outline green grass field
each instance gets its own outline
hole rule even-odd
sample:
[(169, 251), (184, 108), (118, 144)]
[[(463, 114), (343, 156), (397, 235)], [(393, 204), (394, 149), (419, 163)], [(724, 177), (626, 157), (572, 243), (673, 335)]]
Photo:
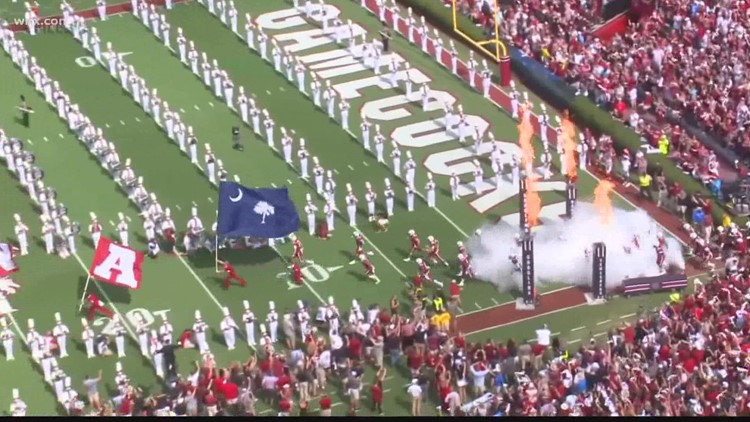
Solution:
[[(334, 170), (338, 188), (337, 199), (343, 211), (344, 184), (350, 183), (361, 197), (367, 180), (381, 193), (384, 177), (392, 179), (398, 200), (388, 232), (380, 233), (369, 227), (363, 205), (357, 219), (381, 281), (378, 285), (363, 277), (360, 266), (349, 265), (354, 244), (345, 214), (337, 217), (335, 235), (326, 242), (308, 236), (303, 215), (301, 235), (307, 257), (316, 263), (308, 267), (303, 287), (287, 284), (289, 245), (255, 250), (221, 250), (220, 258), (230, 260), (249, 286), (224, 289), (210, 253), (204, 252), (191, 258), (165, 255), (144, 265), (144, 282), (139, 290), (129, 291), (94, 282), (89, 287), (127, 320), (131, 338), (123, 364), (132, 380), (146, 391), (158, 391), (158, 380), (149, 361), (139, 355), (132, 317), (143, 314), (157, 326), (166, 314), (178, 333), (192, 326), (194, 311), (200, 309), (215, 334), (208, 339), (218, 362), (244, 360), (253, 349), (242, 347), (229, 353), (217, 329), (224, 305), (239, 319), (243, 300), (249, 300), (257, 316), (264, 317), (272, 299), (281, 310), (294, 308), (298, 299), (317, 307), (332, 296), (343, 311), (354, 298), (363, 304), (386, 303), (392, 295), (403, 295), (406, 280), (415, 274), (414, 262), (403, 262), (408, 244), (406, 230), (415, 229), (424, 239), (429, 233), (439, 239), (448, 258), (455, 257), (455, 243), (476, 229), (517, 211), (518, 203), (514, 195), (479, 213), (476, 194), (451, 202), (447, 176), (438, 174), (437, 209), (431, 209), (418, 197), (415, 212), (407, 213), (403, 197), (404, 185), (390, 170), (364, 151), (358, 140), (361, 111), (379, 99), (393, 113), (392, 98), (404, 92), (378, 86), (359, 89), (360, 96), (352, 99), (348, 134), (282, 75), (244, 44), (244, 20), (240, 18), (240, 38), (194, 1), (166, 13), (175, 50), (176, 27), (220, 65), (275, 120), (277, 145), (281, 126), (294, 132), (294, 139), (305, 138), (308, 149), (326, 169)], [(134, 171), (164, 207), (170, 207), (178, 229), (183, 231), (193, 204), (207, 227), (215, 220), (217, 191), (204, 174), (110, 76), (105, 67), (98, 65), (69, 33), (46, 32), (34, 37), (19, 35), (29, 51), (118, 150), (122, 161), (130, 157)], [(291, 167), (228, 107), (135, 17), (123, 13), (104, 22), (88, 21), (98, 32), (104, 46), (108, 41), (185, 121), (194, 130), (200, 144), (209, 143), (230, 174), (249, 187), (285, 186), (300, 209), (308, 192), (323, 209), (313, 185), (299, 177), (297, 162)], [(65, 260), (44, 254), (37, 211), (10, 173), (1, 172), (0, 233), (13, 242), (13, 213), (20, 213), (33, 232), (31, 255), (16, 259), (22, 270), (14, 278), (23, 287), (9, 299), (16, 310), (11, 315), (20, 329), (15, 362), (0, 362), (4, 372), (21, 381), (0, 383), (0, 407), (7, 409), (11, 388), (19, 386), (32, 414), (59, 413), (53, 394), (19, 340), (29, 318), (34, 318), (40, 330), (52, 329), (54, 312), (61, 312), (72, 332), (72, 355), (59, 363), (79, 387), (84, 375), (103, 369), (107, 389), (113, 389), (114, 358), (86, 359), (80, 341), (80, 315), (77, 311), (93, 249), (87, 232), (80, 237), (77, 254)], [(97, 213), (107, 235), (117, 240), (113, 225), (119, 211), (130, 217), (131, 247), (146, 249), (138, 209), (38, 93), (6, 55), (0, 56), (0, 73), (10, 89), (0, 90), (0, 104), (9, 111), (23, 93), (36, 109), (30, 130), (19, 125), (11, 111), (0, 113), (0, 125), (9, 136), (21, 138), (45, 173), (45, 182), (56, 189), (72, 218), (87, 227), (89, 211)], [(582, 307), (475, 334), (472, 338), (527, 338), (542, 322), (574, 344), (598, 336), (630, 317), (638, 307), (658, 304), (664, 297), (656, 295), (638, 299), (615, 299), (603, 307)], [(430, 87), (459, 99), (466, 113), (483, 118), (497, 139), (512, 145), (517, 137), (516, 122), (402, 38), (395, 38), (391, 48), (429, 79)], [(462, 297), (466, 312), (489, 308), (513, 300), (513, 295), (478, 281), (469, 281)], [(384, 134), (393, 134), (398, 128), (442, 117), (442, 110), (424, 112), (417, 101), (397, 108), (402, 118), (378, 121)], [(421, 191), (426, 181), (425, 168), (436, 157), (457, 149), (457, 142), (449, 140), (409, 149), (420, 166), (415, 186)], [(385, 384), (388, 415), (406, 414), (408, 406), (398, 393), (408, 381), (406, 375), (393, 369)], [(381, 25), (354, 1), (332, 0), (344, 19), (351, 19), (374, 34)], [(253, 17), (291, 7), (287, 2), (269, 0), (261, 2), (236, 2), (240, 17), (249, 12)], [(579, 198), (588, 199), (597, 181), (585, 172), (579, 178)], [(330, 78), (336, 85), (372, 77), (369, 69)], [(243, 125), (244, 152), (231, 149), (230, 127)], [(273, 37), (315, 28), (308, 22), (293, 27), (265, 31)], [(179, 351), (178, 362), (183, 371), (199, 356), (196, 350)], [(545, 206), (565, 200), (560, 189), (541, 193)], [(335, 51), (340, 48), (329, 42), (300, 52), (305, 55)], [(346, 398), (334, 388), (335, 414), (344, 414)], [(435, 277), (447, 281), (456, 268), (435, 268)], [(558, 282), (540, 286), (540, 293), (561, 287)], [(93, 323), (98, 330), (107, 329), (108, 321), (102, 318)], [(18, 8), (0, 9), (0, 16), (14, 16)], [(618, 207), (631, 207), (623, 199), (614, 198)], [(90, 6), (94, 1), (78, 1), (73, 6)], [(488, 160), (483, 160), (486, 176), (491, 174)], [(42, 10), (56, 11), (48, 2)], [(262, 414), (272, 412), (261, 405)]]

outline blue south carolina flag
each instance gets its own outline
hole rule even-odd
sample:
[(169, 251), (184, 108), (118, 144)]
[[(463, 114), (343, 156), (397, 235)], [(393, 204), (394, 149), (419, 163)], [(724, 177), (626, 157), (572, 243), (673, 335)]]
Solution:
[(239, 237), (246, 236), (264, 238), (281, 238), (299, 230), (299, 216), (294, 204), (290, 199), (286, 188), (272, 189), (268, 188), (258, 189), (251, 189), (234, 182), (220, 182), (217, 230), (219, 236), (228, 237)]

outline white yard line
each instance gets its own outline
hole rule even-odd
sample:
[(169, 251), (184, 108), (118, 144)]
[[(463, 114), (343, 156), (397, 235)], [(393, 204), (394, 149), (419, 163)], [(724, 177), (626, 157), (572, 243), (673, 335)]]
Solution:
[(582, 326), (574, 328), (570, 331), (573, 332), (574, 332), (582, 330), (586, 328), (585, 326)]
[(194, 105), (195, 110), (198, 110), (199, 112), (200, 109), (198, 105)]
[(365, 161), (362, 162), (365, 167), (367, 167), (370, 165)]
[(124, 126), (125, 124), (126, 123), (122, 120), (120, 120), (120, 124)]
[(600, 332), (593, 335), (594, 338), (605, 336), (607, 335), (607, 332)]
[(540, 314), (520, 319), (507, 323), (500, 324), (495, 326), (489, 327), (484, 328), (476, 331), (467, 333), (467, 336), (476, 334), (500, 328), (507, 326), (512, 325), (542, 317), (565, 311), (575, 309), (583, 306), (587, 306), (587, 303), (583, 303), (571, 306)]
[(288, 184), (292, 184), (292, 181), (290, 179), (286, 179), (286, 180)]
[(491, 298), (491, 300), (495, 305), (499, 305), (499, 303), (495, 298)]
[(179, 260), (193, 277), (203, 289), (211, 300), (215, 303), (220, 310), (224, 307), (219, 301), (213, 294), (207, 286), (195, 272), (180, 254), (175, 254)]
[[(506, 302), (502, 303), (479, 310), (465, 312), (462, 316), (469, 315), (502, 306), (504, 306), (516, 303), (516, 300)], [(561, 288), (542, 293), (540, 296), (543, 296), (558, 292), (567, 290), (577, 288), (577, 286), (569, 286)]]
[(180, 112), (183, 113), (185, 113), (185, 110), (182, 108), (180, 108)]
[(64, 139), (64, 136), (61, 132), (59, 135), (59, 138)]
[(354, 170), (354, 167), (351, 165), (347, 165), (348, 169), (352, 171)]
[(477, 302), (474, 302), (475, 305), (477, 309), (481, 309), (479, 310), (483, 309)]
[(210, 103), (208, 103), (210, 107), (215, 107), (214, 103), (210, 101), (208, 102)]
[(28, 139), (27, 142), (31, 145), (33, 145), (33, 143), (31, 139)]
[(49, 140), (46, 136), (42, 138), (44, 139), (43, 140), (46, 142), (50, 141)]
[(611, 322), (611, 320), (609, 319), (602, 321), (596, 323), (597, 326), (603, 325)]
[(627, 319), (633, 317), (637, 315), (636, 313), (632, 313), (628, 314), (620, 316), (620, 319)]
[(207, 198), (209, 203), (214, 203), (213, 199), (210, 197)]
[[(324, 299), (311, 285), (308, 281), (303, 279), (303, 283), (314, 296), (318, 299), (321, 304), (326, 305), (327, 303)], [(290, 264), (286, 257), (278, 250), (276, 246), (271, 247), (285, 264), (287, 267)]]

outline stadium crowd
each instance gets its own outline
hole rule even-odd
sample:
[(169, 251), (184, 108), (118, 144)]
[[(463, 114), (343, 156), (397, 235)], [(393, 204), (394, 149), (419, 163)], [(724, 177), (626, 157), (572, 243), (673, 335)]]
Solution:
[[(719, 187), (720, 162), (715, 153), (666, 118), (669, 112), (674, 117), (685, 117), (721, 139), (726, 147), (745, 158), (750, 150), (750, 111), (747, 94), (750, 83), (747, 77), (747, 58), (750, 48), (748, 33), (750, 8), (747, 2), (671, 0), (659, 2), (654, 14), (630, 25), (625, 33), (606, 43), (588, 34), (596, 20), (590, 2), (556, 2), (535, 0), (524, 2), (501, 2), (500, 23), (501, 33), (526, 55), (542, 62), (555, 74), (577, 89), (578, 93), (589, 97), (637, 132), (652, 146), (671, 156), (679, 166), (718, 193)], [(494, 26), (491, 2), (464, 0), (459, 2), (461, 11), (491, 32)], [(733, 163), (739, 170), (743, 174), (744, 163)]]
[[(438, 406), (441, 415), (566, 416), (750, 416), (750, 323), (748, 316), (750, 277), (737, 255), (722, 247), (720, 230), (709, 238), (727, 262), (718, 272), (711, 267), (711, 277), (707, 282), (694, 281), (694, 292), (683, 296), (674, 292), (663, 306), (650, 312), (639, 309), (634, 321), (609, 330), (607, 336), (570, 344), (552, 336), (546, 325), (536, 331), (535, 339), (488, 339), (483, 342), (469, 342), (459, 328), (441, 326), (436, 315), (454, 311), (458, 297), (438, 301), (415, 292), (410, 304), (399, 305), (397, 297), (386, 308), (373, 304), (363, 311), (355, 302), (345, 316), (332, 304), (317, 309), (316, 326), (301, 339), (295, 311), (287, 311), (282, 320), (285, 337), (273, 345), (265, 337), (255, 357), (220, 367), (207, 352), (188, 374), (168, 381), (168, 393), (144, 398), (139, 390), (128, 386), (127, 377), (118, 372), (117, 383), (121, 393), (113, 402), (93, 403), (93, 415), (257, 415), (256, 402), (260, 400), (274, 409), (259, 414), (330, 416), (332, 407), (348, 405), (348, 415), (355, 416), (363, 406), (375, 414), (396, 411), (383, 407), (387, 371), (397, 371), (413, 379), (407, 386), (398, 385), (391, 394), (404, 394), (411, 399), (411, 415), (422, 415), (427, 406)], [(348, 403), (334, 403), (332, 397), (340, 397), (335, 390), (342, 393)], [(182, 341), (183, 346), (192, 347), (191, 341)]]

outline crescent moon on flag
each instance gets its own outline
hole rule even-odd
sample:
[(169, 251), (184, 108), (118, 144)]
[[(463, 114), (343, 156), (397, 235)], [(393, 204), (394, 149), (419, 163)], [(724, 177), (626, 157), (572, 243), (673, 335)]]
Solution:
[(238, 195), (235, 197), (229, 197), (230, 201), (234, 203), (238, 202), (242, 199), (243, 195), (243, 194), (242, 190), (238, 188)]

